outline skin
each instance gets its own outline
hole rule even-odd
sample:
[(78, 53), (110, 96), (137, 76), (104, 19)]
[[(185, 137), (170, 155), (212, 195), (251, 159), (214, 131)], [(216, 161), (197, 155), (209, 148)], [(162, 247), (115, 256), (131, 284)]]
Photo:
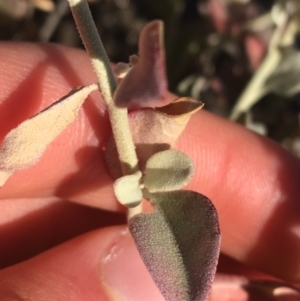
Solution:
[[(100, 300), (163, 300), (146, 271), (129, 235), (125, 233), (125, 222), (124, 209), (117, 203), (112, 190), (112, 181), (106, 171), (102, 154), (102, 148), (109, 133), (109, 124), (100, 95), (94, 92), (87, 100), (74, 123), (61, 134), (50, 146), (37, 164), (26, 170), (16, 172), (0, 190), (0, 300), (57, 300), (89, 301)], [(221, 259), (220, 270), (258, 276), (258, 270), (296, 285), (300, 284), (300, 184), (300, 161), (276, 144), (237, 125), (202, 110), (193, 117), (179, 140), (177, 149), (186, 152), (193, 160), (196, 167), (196, 175), (186, 189), (195, 190), (209, 197), (217, 208), (222, 236), (222, 251), (227, 257)], [(1, 140), (10, 129), (60, 98), (75, 86), (87, 84), (97, 81), (85, 52), (59, 46), (17, 43), (0, 43), (0, 115), (1, 123), (0, 134)], [(244, 264), (252, 268), (245, 268)]]

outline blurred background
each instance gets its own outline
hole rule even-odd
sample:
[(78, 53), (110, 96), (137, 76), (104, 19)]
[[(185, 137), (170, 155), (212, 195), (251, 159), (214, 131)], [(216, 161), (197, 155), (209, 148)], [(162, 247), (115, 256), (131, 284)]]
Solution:
[[(188, 96), (201, 100), (205, 103), (205, 109), (239, 123), (256, 132), (276, 141), (295, 154), (300, 157), (299, 115), (300, 111), (300, 0), (281, 0), (277, 1), (265, 0), (108, 0), (89, 0), (90, 6), (96, 24), (110, 59), (115, 62), (127, 62), (130, 55), (138, 53), (137, 45), (139, 33), (146, 23), (154, 19), (162, 19), (165, 24), (165, 41), (169, 89), (176, 94)], [(53, 42), (75, 47), (83, 48), (69, 10), (67, 0), (0, 0), (0, 40), (42, 42)]]

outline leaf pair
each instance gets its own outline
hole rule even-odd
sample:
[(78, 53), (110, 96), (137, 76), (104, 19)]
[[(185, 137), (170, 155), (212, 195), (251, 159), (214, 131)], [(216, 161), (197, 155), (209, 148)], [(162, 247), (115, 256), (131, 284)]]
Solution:
[[(138, 205), (144, 196), (154, 205), (155, 211), (151, 213), (139, 213), (129, 219), (129, 228), (142, 258), (154, 281), (167, 301), (198, 301), (205, 300), (210, 289), (214, 276), (218, 259), (220, 246), (220, 234), (217, 213), (213, 205), (209, 199), (202, 195), (192, 191), (178, 191), (191, 180), (194, 172), (194, 167), (190, 158), (181, 152), (170, 149), (174, 144), (184, 129), (190, 117), (204, 105), (190, 98), (180, 98), (168, 105), (159, 109), (145, 108), (130, 113), (129, 118), (133, 139), (135, 143), (141, 171), (131, 175), (118, 178), (114, 185), (115, 193), (119, 201), (125, 206), (134, 207)], [(121, 172), (117, 170), (117, 165), (111, 166), (108, 161), (109, 168), (115, 176)], [(105, 152), (111, 155), (113, 150), (112, 141)], [(109, 160), (112, 156), (105, 156)]]
[(140, 184), (145, 185), (146, 197), (149, 198), (155, 209), (154, 213), (142, 213), (135, 215), (129, 219), (129, 228), (142, 258), (154, 281), (167, 301), (198, 301), (205, 300), (213, 281), (220, 249), (220, 234), (217, 213), (211, 201), (201, 194), (191, 191), (182, 191), (178, 190), (188, 183), (193, 175), (193, 164), (189, 157), (183, 153), (173, 150), (166, 150), (155, 154), (146, 162), (144, 179), (140, 171), (132, 175), (122, 177), (116, 180), (114, 186), (116, 196), (123, 205), (130, 207), (136, 206), (141, 202), (143, 195)]
[[(182, 191), (178, 190), (188, 183), (193, 175), (194, 167), (190, 158), (183, 153), (173, 150), (166, 150), (155, 154), (146, 162), (144, 178), (140, 171), (136, 174), (122, 177), (116, 180), (114, 186), (116, 196), (123, 205), (131, 207), (137, 206), (141, 201), (144, 194), (154, 206), (155, 212), (137, 214), (129, 219), (129, 228), (142, 258), (154, 281), (167, 301), (198, 301), (205, 300), (213, 281), (220, 249), (220, 234), (217, 213), (211, 201), (201, 194), (191, 191)], [(141, 184), (145, 187), (142, 193)]]
[(108, 168), (112, 176), (117, 179), (114, 185), (115, 194), (120, 203), (129, 207), (135, 207), (142, 201), (142, 194), (140, 185), (143, 184), (149, 192), (167, 191), (180, 189), (188, 183), (192, 177), (194, 172), (193, 164), (190, 158), (183, 153), (170, 149), (174, 144), (184, 129), (190, 117), (200, 109), (204, 104), (189, 98), (179, 98), (170, 104), (164, 107), (156, 109), (152, 108), (144, 108), (130, 113), (129, 117), (130, 127), (138, 158), (140, 170), (144, 172), (144, 178), (141, 172), (130, 175), (123, 176), (118, 162), (115, 143), (112, 136), (109, 140), (105, 154)]
[(115, 195), (120, 203), (128, 207), (134, 207), (140, 204), (143, 197), (142, 188), (151, 193), (169, 191), (180, 189), (186, 185), (190, 181), (193, 176), (194, 170), (194, 164), (188, 156), (181, 152), (173, 150), (165, 150), (167, 151), (162, 151), (155, 154), (147, 161), (145, 169), (145, 176), (139, 171), (134, 174), (121, 177), (115, 181), (114, 186)]

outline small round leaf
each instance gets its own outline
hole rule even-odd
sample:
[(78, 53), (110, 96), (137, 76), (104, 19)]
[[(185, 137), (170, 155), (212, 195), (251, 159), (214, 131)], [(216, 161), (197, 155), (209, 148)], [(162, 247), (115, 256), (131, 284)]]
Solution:
[(165, 150), (167, 151), (162, 151), (155, 154), (147, 161), (146, 166), (145, 172), (144, 183), (150, 193), (155, 192), (166, 191), (179, 190), (184, 186), (190, 181), (194, 174), (194, 165), (191, 159), (184, 153), (179, 151), (173, 150)]
[(137, 172), (131, 175), (127, 175), (122, 177), (118, 179), (114, 182), (114, 191), (117, 198), (119, 202), (125, 206), (132, 208), (140, 204), (141, 201), (143, 196), (140, 187), (140, 181), (142, 174), (139, 170)]

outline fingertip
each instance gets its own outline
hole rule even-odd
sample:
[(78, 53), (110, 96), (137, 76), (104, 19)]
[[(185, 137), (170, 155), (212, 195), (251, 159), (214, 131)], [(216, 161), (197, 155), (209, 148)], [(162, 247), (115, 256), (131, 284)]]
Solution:
[(60, 301), (67, 299), (77, 301), (89, 300), (87, 301), (109, 300), (101, 284), (99, 269), (99, 259), (101, 255), (119, 235), (124, 227), (114, 227), (95, 231), (79, 237), (47, 251), (31, 259), (0, 271), (0, 283), (1, 299), (11, 295), (14, 295), (23, 300), (26, 295), (26, 300), (53, 300)]
[(104, 288), (111, 301), (121, 301), (134, 300), (153, 301), (151, 300), (161, 301), (165, 300), (154, 283), (141, 258), (138, 252), (134, 242), (129, 232), (125, 230), (120, 237), (111, 246), (108, 252), (101, 258), (100, 265), (101, 275)]
[(0, 285), (1, 299), (13, 295), (21, 298), (26, 295), (27, 300), (62, 300), (71, 299), (75, 301), (89, 301), (108, 300), (112, 301), (131, 300), (163, 300), (145, 268), (135, 248), (133, 241), (124, 226), (118, 226), (95, 231), (76, 238), (22, 263), (0, 271)]

